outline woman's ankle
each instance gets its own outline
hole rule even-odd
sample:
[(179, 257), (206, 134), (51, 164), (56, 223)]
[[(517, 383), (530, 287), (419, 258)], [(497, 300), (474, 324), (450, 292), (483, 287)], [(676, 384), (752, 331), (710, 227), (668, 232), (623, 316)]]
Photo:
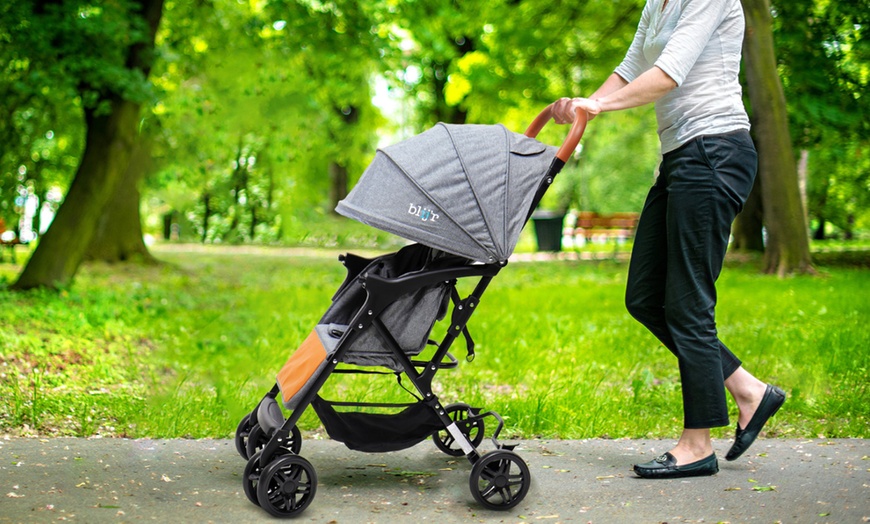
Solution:
[(682, 434), (677, 444), (671, 452), (677, 460), (677, 464), (683, 465), (697, 461), (707, 457), (713, 453), (712, 442), (709, 429), (684, 429)]
[(734, 400), (738, 403), (738, 407), (749, 405), (757, 406), (766, 389), (766, 384), (752, 375), (742, 367), (741, 367), (725, 380), (725, 385)]

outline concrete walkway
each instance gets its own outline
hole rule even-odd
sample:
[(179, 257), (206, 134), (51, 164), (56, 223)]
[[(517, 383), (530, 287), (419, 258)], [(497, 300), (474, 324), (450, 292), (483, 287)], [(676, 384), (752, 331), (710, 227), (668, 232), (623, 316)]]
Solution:
[[(312, 463), (319, 479), (313, 504), (295, 521), (338, 524), (426, 522), (447, 523), (657, 523), (664, 522), (855, 523), (870, 522), (870, 446), (867, 440), (759, 440), (745, 456), (732, 463), (720, 460), (720, 473), (714, 477), (667, 480), (643, 480), (629, 471), (632, 463), (648, 460), (670, 448), (674, 442), (649, 440), (522, 441), (516, 450), (530, 466), (531, 489), (521, 504), (510, 512), (487, 511), (474, 501), (469, 488), (470, 463), (443, 454), (429, 441), (404, 451), (381, 454), (357, 453), (333, 441), (304, 439), (300, 454)], [(85, 522), (242, 523), (272, 520), (268, 514), (247, 500), (240, 484), (244, 463), (229, 440), (42, 439), (0, 438), (0, 523)], [(714, 444), (721, 458), (731, 443), (717, 440)]]

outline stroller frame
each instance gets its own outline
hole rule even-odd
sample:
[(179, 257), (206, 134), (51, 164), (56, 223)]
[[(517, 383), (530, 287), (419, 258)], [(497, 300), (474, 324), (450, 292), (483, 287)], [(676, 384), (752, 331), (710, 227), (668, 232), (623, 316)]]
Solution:
[[(246, 496), (273, 516), (285, 518), (298, 516), (312, 501), (316, 492), (317, 478), (313, 466), (298, 454), (301, 448), (301, 434), (296, 426), (305, 410), (319, 400), (318, 393), (333, 373), (379, 373), (338, 368), (355, 340), (368, 331), (376, 330), (401, 369), (394, 371), (399, 378), (404, 374), (419, 394), (419, 403), (431, 417), (409, 445), (364, 451), (386, 451), (408, 447), (432, 435), (437, 447), (451, 456), (465, 456), (472, 465), (469, 484), (474, 500), (490, 510), (510, 510), (523, 500), (530, 486), (530, 474), (527, 464), (513, 451), (516, 446), (501, 443), (498, 438), (505, 421), (496, 413), (460, 403), (445, 406), (431, 388), (433, 380), (438, 370), (458, 367), (458, 360), (448, 352), (458, 337), (465, 336), (469, 362), (474, 356), (474, 342), (467, 329), (467, 324), (493, 279), (508, 262), (472, 263), (466, 258), (450, 255), (429, 261), (423, 267), (392, 278), (364, 271), (374, 260), (347, 253), (338, 258), (348, 270), (345, 286), (353, 280), (366, 292), (363, 304), (355, 313), (325, 364), (312, 377), (312, 381), (295, 399), (289, 417), (285, 419), (277, 399), (281, 392), (277, 382), (264, 396), (253, 410), (241, 420), (236, 431), (235, 443), (239, 454), (248, 461), (243, 476), (243, 485)], [(382, 320), (382, 313), (400, 297), (440, 284), (449, 286), (452, 309), (448, 314), (450, 323), (440, 343), (429, 342), (437, 347), (429, 360), (412, 360)], [(527, 220), (579, 142), (586, 124), (586, 114), (579, 110), (574, 125), (536, 192)], [(492, 417), (498, 422), (491, 439), (496, 450), (483, 454), (477, 448), (484, 438), (484, 419)], [(552, 117), (550, 105), (535, 120), (525, 133), (533, 138)], [(359, 403), (332, 402), (337, 406), (370, 407), (408, 407), (416, 404)], [(464, 299), (460, 297), (455, 285), (461, 279), (477, 279), (473, 289)]]

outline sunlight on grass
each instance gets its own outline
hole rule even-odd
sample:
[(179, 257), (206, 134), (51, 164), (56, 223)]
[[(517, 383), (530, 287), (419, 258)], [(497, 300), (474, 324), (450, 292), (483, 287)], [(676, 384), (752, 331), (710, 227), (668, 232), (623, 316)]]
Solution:
[[(161, 437), (231, 437), (238, 421), (270, 388), (281, 365), (316, 324), (345, 274), (334, 253), (267, 250), (258, 254), (202, 253), (156, 250), (165, 265), (154, 267), (86, 266), (72, 288), (59, 294), (0, 292), (0, 430), (16, 434), (113, 435)], [(439, 371), (434, 388), (443, 403), (463, 402), (502, 413), (510, 437), (674, 437), (682, 426), (679, 378), (675, 358), (626, 314), (623, 303), (626, 264), (603, 262), (512, 263), (493, 281), (470, 325), (478, 354), (472, 363), (465, 362), (464, 342), (458, 341), (451, 352), (461, 360), (460, 369)], [(811, 437), (870, 437), (870, 392), (868, 386), (870, 331), (865, 323), (870, 311), (870, 272), (859, 269), (829, 269), (824, 276), (780, 279), (758, 275), (754, 267), (728, 267), (720, 280), (718, 317), (721, 336), (753, 373), (784, 388), (791, 397), (769, 427), (768, 436)], [(329, 380), (322, 395), (333, 400), (410, 400), (393, 376), (340, 376)], [(320, 423), (309, 409), (299, 424), (303, 430), (316, 430)], [(729, 437), (734, 428), (721, 428), (713, 435)]]

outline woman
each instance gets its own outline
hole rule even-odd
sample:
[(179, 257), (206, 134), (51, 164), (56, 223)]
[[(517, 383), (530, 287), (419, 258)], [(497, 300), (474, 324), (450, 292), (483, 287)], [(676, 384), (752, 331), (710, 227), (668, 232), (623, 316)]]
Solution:
[(710, 428), (729, 425), (725, 388), (731, 393), (739, 409), (736, 438), (725, 459), (736, 460), (752, 443), (768, 419), (778, 410), (786, 398), (782, 390), (760, 381), (743, 368), (739, 359), (718, 339), (714, 315), (716, 300), (715, 284), (723, 265), (732, 223), (752, 188), (758, 160), (751, 137), (738, 77), (745, 23), (740, 0), (647, 0), (636, 34), (623, 62), (590, 98), (561, 99), (554, 104), (554, 119), (559, 123), (571, 123), (578, 108), (587, 111), (591, 119), (599, 113), (626, 109), (655, 102), (662, 155), (658, 178), (647, 196), (636, 231), (627, 282), (626, 309), (677, 356), (681, 375), (685, 427), (675, 447), (655, 460), (634, 466), (635, 473), (644, 478), (673, 478), (716, 474), (719, 465), (711, 443)]

